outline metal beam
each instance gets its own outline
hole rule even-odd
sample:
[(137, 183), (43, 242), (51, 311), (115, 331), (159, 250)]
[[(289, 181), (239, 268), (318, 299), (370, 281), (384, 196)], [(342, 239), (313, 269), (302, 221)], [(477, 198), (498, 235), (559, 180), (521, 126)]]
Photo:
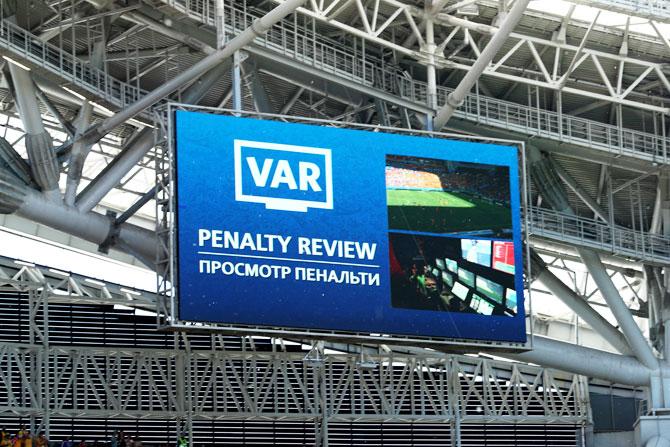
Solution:
[(293, 94), (291, 95), (283, 106), (279, 113), (282, 114), (286, 114), (289, 112), (296, 102), (300, 97), (304, 91), (305, 89), (301, 87), (297, 87)]
[[(628, 308), (613, 283), (599, 257), (596, 252), (582, 247), (576, 247), (577, 251), (584, 264), (593, 277), (603, 297), (606, 301), (620, 326), (623, 333), (629, 345), (638, 359), (647, 367), (651, 369), (658, 369), (659, 362), (634, 320)], [(544, 159), (537, 148), (529, 145), (527, 152), (533, 178), (542, 196), (558, 211), (574, 215), (563, 189), (557, 181), (556, 174), (552, 169), (552, 164), (548, 159)]]
[(75, 128), (70, 122), (66, 120), (54, 104), (35, 82), (35, 92), (37, 97), (51, 114), (52, 114), (61, 125), (66, 133), (71, 137), (73, 137), (75, 133)]
[(584, 299), (567, 286), (557, 277), (552, 273), (533, 250), (531, 253), (533, 275), (537, 275), (535, 279), (545, 286), (552, 294), (563, 302), (608, 342), (612, 346), (621, 353), (627, 355), (633, 355), (631, 349), (622, 333), (589, 305)]
[(601, 261), (597, 254), (593, 251), (581, 248), (576, 248), (585, 265), (591, 274), (601, 293), (615, 317), (636, 357), (647, 367), (651, 369), (657, 369), (659, 366), (659, 362), (637, 324), (634, 320), (628, 308), (613, 283)]
[(246, 79), (253, 96), (254, 105), (257, 111), (263, 113), (275, 113), (276, 111), (270, 101), (266, 90), (260, 78), (259, 73), (254, 63), (252, 63), (253, 67), (250, 74)]
[(610, 222), (609, 215), (602, 208), (572, 177), (566, 170), (549, 155), (549, 158), (554, 170), (559, 177), (595, 214), (599, 218), (608, 223), (613, 224), (613, 222)]
[[(130, 247), (144, 259), (153, 260), (156, 256), (157, 245), (155, 232), (127, 223), (117, 227), (109, 217), (93, 212), (83, 213), (59, 203), (47, 200), (45, 196), (26, 186), (17, 191), (15, 199), (18, 203), (17, 215), (45, 225), (99, 245), (121, 243), (125, 246)], [(5, 183), (0, 176), (0, 191), (12, 186)], [(154, 268), (152, 261), (148, 266)]]
[(613, 354), (544, 337), (533, 336), (533, 349), (527, 352), (519, 353), (496, 353), (495, 355), (524, 362), (532, 363), (618, 383), (634, 386), (649, 386), (651, 370), (634, 358), (617, 354)]
[(446, 103), (438, 112), (434, 120), (434, 128), (438, 131), (445, 126), (456, 110), (463, 102), (469, 92), (483, 72), (491, 62), (497, 53), (505, 43), (509, 35), (517, 24), (521, 19), (525, 10), (531, 0), (517, 0), (498, 30), (484, 49), (479, 57), (469, 70), (456, 88), (446, 99)]
[(60, 201), (59, 181), (60, 169), (52, 145), (52, 140), (45, 128), (40, 114), (40, 110), (35, 92), (35, 85), (28, 71), (10, 62), (9, 68), (17, 96), (16, 100), (23, 125), (26, 134), (25, 143), (30, 163), (31, 175), (46, 196), (52, 201)]
[(232, 55), (236, 51), (249, 44), (252, 40), (268, 31), (272, 26), (292, 12), (305, 2), (305, 0), (288, 0), (273, 9), (261, 18), (257, 19), (246, 29), (230, 41), (221, 49), (210, 54), (173, 78), (152, 91), (134, 103), (103, 121), (98, 125), (92, 128), (84, 134), (83, 138), (91, 145), (96, 142), (113, 129), (170, 94), (186, 83), (210, 70)]
[[(78, 187), (82, 176), (85, 161), (88, 155), (92, 145), (82, 140), (74, 142), (70, 150), (65, 192), (63, 197), (64, 201), (67, 206), (74, 206)], [(75, 139), (90, 126), (93, 110), (93, 105), (89, 100), (84, 100), (79, 111), (75, 124), (76, 131), (74, 138)], [(103, 38), (94, 43), (90, 64), (99, 70), (103, 64), (103, 58), (106, 45), (104, 36)]]
[(145, 205), (151, 200), (155, 198), (156, 194), (157, 187), (155, 186), (144, 194), (134, 203), (122, 214), (116, 218), (115, 225), (119, 225), (125, 222), (136, 213)]
[[(98, 175), (79, 195), (76, 201), (76, 208), (83, 212), (92, 210), (108, 192), (118, 185), (121, 180), (151, 149), (154, 145), (156, 138), (152, 128), (145, 128), (140, 134), (131, 141)], [(225, 61), (204, 75), (201, 79), (192, 84), (183, 92), (181, 100), (187, 103), (197, 103), (211, 87), (215, 83), (229, 70), (231, 65), (230, 61)]]

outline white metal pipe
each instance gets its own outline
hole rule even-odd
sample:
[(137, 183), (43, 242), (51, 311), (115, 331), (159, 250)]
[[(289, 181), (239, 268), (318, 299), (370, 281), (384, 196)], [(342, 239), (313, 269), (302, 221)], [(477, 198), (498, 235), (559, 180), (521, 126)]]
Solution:
[(530, 1), (531, 0), (517, 0), (498, 30), (483, 50), (478, 58), (469, 70), (456, 88), (447, 98), (446, 104), (440, 109), (435, 118), (434, 123), (434, 128), (439, 131), (449, 120), (458, 107), (462, 104), (469, 92), (483, 72), (507, 40), (508, 37), (522, 17), (524, 12)]
[[(103, 215), (91, 212), (87, 213), (81, 213), (70, 207), (47, 200), (44, 196), (29, 188), (25, 188), (25, 198), (20, 208), (15, 212), (18, 215), (99, 245), (106, 241), (113, 228), (113, 220)], [(119, 227), (118, 238), (145, 258), (154, 259), (156, 255), (156, 236), (154, 232), (131, 224), (125, 223)]]
[(251, 43), (253, 39), (265, 33), (276, 23), (294, 11), (306, 1), (304, 0), (286, 0), (261, 18), (254, 20), (251, 25), (238, 35), (227, 43), (225, 47), (210, 54), (173, 78), (150, 92), (145, 96), (107, 119), (87, 132), (84, 136), (88, 143), (92, 145), (113, 129), (121, 124), (167, 96), (180, 87), (213, 68), (227, 58), (234, 54), (234, 52)]
[(52, 148), (53, 144), (51, 137), (46, 130), (40, 114), (40, 110), (35, 90), (35, 85), (28, 71), (10, 62), (9, 67), (17, 98), (16, 98), (23, 126), (26, 133), (25, 140), (26, 149), (30, 163), (30, 169), (33, 178), (45, 195), (51, 200), (60, 202), (60, 193), (58, 184), (60, 168)]
[[(76, 206), (79, 211), (86, 212), (92, 210), (108, 192), (118, 185), (122, 178), (151, 150), (155, 142), (155, 137), (152, 128), (145, 128), (120, 154), (116, 156), (80, 194), (76, 201)], [(214, 83), (229, 70), (230, 64), (225, 61), (217, 67), (211, 70), (200, 79), (189, 86), (182, 95), (182, 101), (186, 103), (197, 103)]]
[(659, 362), (637, 324), (634, 320), (630, 311), (621, 297), (597, 254), (591, 250), (580, 248), (576, 248), (585, 265), (591, 274), (605, 300), (620, 326), (625, 337), (636, 356), (645, 366), (651, 369), (657, 369), (659, 366)]
[(100, 173), (81, 193), (79, 197), (76, 201), (76, 208), (81, 212), (86, 212), (92, 210), (108, 192), (118, 185), (121, 180), (151, 149), (154, 145), (155, 141), (155, 137), (151, 128), (146, 128), (140, 132), (130, 145), (126, 148), (109, 164)]
[(521, 353), (496, 353), (495, 355), (516, 360), (535, 364), (596, 378), (633, 386), (649, 386), (651, 370), (645, 366), (633, 357), (609, 353), (600, 350), (579, 346), (545, 337), (533, 336), (533, 350)]
[(305, 89), (302, 87), (297, 87), (296, 91), (295, 91), (292, 95), (286, 102), (280, 111), (281, 115), (287, 114), (297, 101), (303, 93)]
[[(68, 169), (66, 185), (64, 196), (64, 203), (69, 206), (74, 206), (77, 190), (81, 177), (86, 156), (90, 147), (83, 141), (78, 141), (73, 144), (68, 165)], [(89, 101), (85, 100), (81, 106), (75, 126), (76, 130), (75, 136), (86, 129), (89, 125), (91, 121), (93, 108)]]
[(432, 131), (434, 127), (435, 110), (437, 110), (437, 76), (435, 62), (435, 55), (436, 49), (434, 33), (434, 23), (432, 17), (428, 17), (425, 22), (426, 42), (426, 52), (428, 53), (427, 74), (427, 105), (433, 112), (426, 115), (426, 129)]
[(232, 86), (233, 100), (233, 109), (237, 111), (242, 111), (241, 84), (241, 56), (239, 51), (235, 51), (233, 54)]
[(46, 131), (44, 127), (40, 113), (40, 110), (36, 95), (34, 93), (34, 85), (32, 80), (28, 71), (9, 62), (9, 68), (14, 86), (16, 91), (16, 100), (24, 129), (27, 134), (37, 135)]
[(629, 355), (633, 354), (623, 334), (596, 311), (581, 297), (579, 296), (544, 266), (540, 267), (535, 264), (533, 266), (533, 274), (537, 273), (536, 280), (545, 286), (550, 292), (564, 303), (598, 333), (613, 347), (622, 354)]
[(564, 168), (552, 158), (551, 163), (554, 170), (561, 179), (593, 212), (605, 222), (612, 224), (609, 220), (609, 216), (595, 200), (576, 182), (572, 176), (563, 169)]
[[(659, 366), (659, 362), (633, 318), (631, 313), (614, 285), (597, 253), (588, 249), (577, 246), (576, 250), (586, 267), (593, 277), (602, 295), (606, 301), (617, 321), (630, 347), (637, 358), (648, 368), (656, 370)], [(535, 182), (544, 198), (548, 200), (555, 209), (571, 214), (575, 214), (570, 207), (564, 191), (555, 184), (549, 176), (549, 167), (543, 162), (539, 150), (530, 146), (528, 153), (529, 159), (532, 163)]]

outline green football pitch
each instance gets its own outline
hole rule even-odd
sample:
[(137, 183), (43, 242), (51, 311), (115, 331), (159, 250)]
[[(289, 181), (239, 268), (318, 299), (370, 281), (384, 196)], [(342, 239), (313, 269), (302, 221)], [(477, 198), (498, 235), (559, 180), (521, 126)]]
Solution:
[(389, 226), (391, 230), (403, 230), (436, 233), (454, 233), (490, 230), (494, 232), (511, 228), (511, 213), (509, 208), (479, 200), (465, 194), (441, 191), (399, 190), (387, 190), (387, 199)]

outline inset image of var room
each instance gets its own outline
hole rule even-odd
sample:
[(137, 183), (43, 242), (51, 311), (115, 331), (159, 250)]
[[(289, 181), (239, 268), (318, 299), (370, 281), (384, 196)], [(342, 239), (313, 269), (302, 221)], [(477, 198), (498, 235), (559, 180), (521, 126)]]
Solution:
[(518, 310), (517, 293), (515, 289), (514, 276), (515, 271), (513, 242), (481, 239), (471, 239), (428, 236), (393, 232), (389, 234), (391, 274), (391, 299), (393, 307), (400, 308), (505, 316), (515, 316)]

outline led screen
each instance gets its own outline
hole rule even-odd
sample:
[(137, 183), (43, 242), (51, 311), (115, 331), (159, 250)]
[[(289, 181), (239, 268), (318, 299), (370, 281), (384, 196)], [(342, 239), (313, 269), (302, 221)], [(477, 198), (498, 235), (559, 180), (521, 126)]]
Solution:
[(467, 261), (489, 267), (491, 266), (491, 241), (489, 240), (461, 239), (462, 257)]
[(465, 300), (466, 299), (469, 292), (469, 290), (467, 287), (460, 283), (456, 282), (453, 287), (452, 291), (454, 295), (455, 295), (463, 300)]
[(482, 298), (479, 296), (475, 294), (473, 294), (471, 299), (470, 306), (474, 311), (477, 311), (478, 309)]
[(483, 298), (480, 302), (478, 309), (478, 312), (484, 315), (490, 315), (493, 313), (495, 306), (487, 301), (486, 302)]
[(458, 271), (458, 266), (457, 261), (456, 261), (449, 259), (445, 259), (447, 269), (453, 273), (457, 273)]
[(511, 289), (506, 289), (506, 299), (505, 304), (506, 308), (507, 308), (515, 312), (516, 312), (517, 308), (517, 302), (516, 291)]
[(495, 241), (493, 244), (493, 268), (497, 270), (511, 274), (515, 274), (514, 253), (514, 244), (511, 242), (507, 242)]
[(494, 282), (479, 276), (476, 281), (476, 289), (489, 297), (493, 299), (498, 303), (502, 304), (503, 296), (503, 286)]
[[(516, 272), (522, 271), (518, 148), (511, 146), (300, 124), (177, 110), (174, 115), (176, 246), (174, 250), (177, 322), (216, 323), (226, 328), (280, 328), (285, 331), (329, 331), (355, 336), (373, 333), (400, 337), (519, 342), (525, 342), (525, 315), (520, 298), (515, 315), (485, 315), (462, 305), (475, 286), (475, 278), (481, 276), (505, 288), (522, 291), (522, 277), (495, 270), (484, 260), (489, 240), (514, 242)], [(476, 241), (472, 263), (463, 257), (463, 241)]]
[(475, 285), (475, 276), (472, 272), (462, 269), (464, 268), (459, 268), (458, 273), (458, 275), (459, 279), (469, 286), (474, 287)]
[(453, 286), (454, 281), (453, 280), (453, 276), (450, 274), (446, 272), (442, 272), (442, 278), (445, 284), (449, 285), (450, 287)]

